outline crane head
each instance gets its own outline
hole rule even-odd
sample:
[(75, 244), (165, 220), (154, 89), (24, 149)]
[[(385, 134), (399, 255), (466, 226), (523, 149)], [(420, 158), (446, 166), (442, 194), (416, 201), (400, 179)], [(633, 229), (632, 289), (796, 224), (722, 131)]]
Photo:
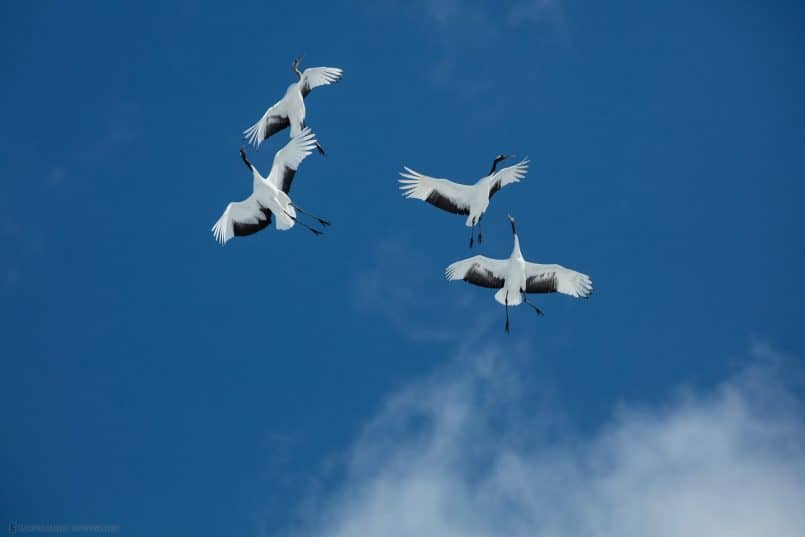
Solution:
[(499, 154), (494, 160), (489, 175), (492, 175), (496, 171), (498, 163), (511, 157), (512, 155)]

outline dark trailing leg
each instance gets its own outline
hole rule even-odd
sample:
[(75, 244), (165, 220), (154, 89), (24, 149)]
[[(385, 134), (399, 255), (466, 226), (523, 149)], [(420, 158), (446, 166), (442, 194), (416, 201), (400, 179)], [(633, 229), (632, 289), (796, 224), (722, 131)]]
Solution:
[(524, 291), (522, 294), (525, 303), (535, 310), (537, 314), (537, 315), (542, 316), (544, 315), (543, 311), (531, 302), (528, 300), (527, 295)]
[(320, 223), (325, 226), (329, 226), (332, 224), (327, 220), (317, 216), (302, 209), (298, 206), (294, 204), (291, 204), (297, 211), (310, 217), (316, 220)]
[(506, 315), (505, 330), (507, 334), (510, 333), (509, 313), (508, 298), (508, 290), (506, 294), (505, 305), (505, 311)]
[(314, 228), (310, 226), (296, 218), (296, 217), (292, 216), (286, 212), (286, 216), (287, 215), (296, 223), (304, 227), (313, 233), (313, 234), (318, 236), (323, 234), (323, 231)]

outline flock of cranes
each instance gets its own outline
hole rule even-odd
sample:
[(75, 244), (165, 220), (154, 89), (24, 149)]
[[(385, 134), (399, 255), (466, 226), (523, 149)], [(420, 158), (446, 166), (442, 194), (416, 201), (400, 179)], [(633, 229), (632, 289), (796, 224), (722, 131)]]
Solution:
[[(243, 201), (229, 203), (212, 228), (215, 239), (223, 245), (234, 237), (256, 233), (274, 222), (277, 230), (288, 230), (297, 224), (320, 236), (324, 231), (298, 219), (303, 214), (324, 227), (331, 225), (329, 221), (303, 210), (291, 200), (289, 193), (294, 177), (302, 162), (315, 149), (324, 156), (324, 150), (306, 123), (305, 98), (313, 88), (338, 82), (343, 74), (342, 68), (316, 67), (299, 71), (300, 56), (291, 64), (298, 81), (289, 85), (283, 98), (267, 109), (259, 121), (244, 131), (244, 139), (256, 147), (275, 133), (290, 126), (290, 141), (276, 153), (269, 173), (265, 178), (248, 159), (244, 147), (240, 151), (242, 160), (252, 173), (253, 182), (252, 193)], [(594, 290), (589, 276), (556, 264), (539, 264), (526, 261), (521, 251), (514, 218), (509, 214), (514, 244), (509, 259), (495, 259), (477, 255), (450, 264), (444, 272), (448, 280), (463, 280), (474, 285), (498, 290), (493, 297), (505, 307), (505, 332), (510, 330), (509, 307), (526, 303), (540, 316), (543, 311), (529, 300), (528, 293), (561, 293), (577, 298), (588, 298)], [(472, 185), (456, 183), (448, 179), (429, 177), (404, 166), (399, 183), (404, 197), (424, 201), (447, 212), (467, 216), (465, 224), (471, 228), (469, 247), (473, 248), (477, 231), (477, 243), (483, 242), (481, 223), (492, 198), (501, 188), (521, 181), (528, 173), (529, 160), (525, 158), (513, 165), (498, 169), (498, 164), (513, 157), (501, 154), (496, 157), (488, 174)]]
[(298, 80), (290, 85), (282, 99), (267, 109), (259, 121), (243, 133), (246, 140), (256, 147), (273, 134), (290, 126), (290, 141), (276, 153), (268, 176), (264, 178), (246, 156), (245, 149), (241, 148), (241, 158), (252, 173), (253, 179), (252, 195), (242, 201), (229, 203), (224, 212), (212, 228), (213, 235), (222, 245), (234, 237), (253, 234), (270, 225), (273, 217), (277, 230), (288, 230), (298, 223), (318, 236), (322, 231), (298, 220), (297, 213), (310, 216), (324, 226), (328, 226), (329, 222), (304, 211), (291, 201), (289, 193), (295, 174), (303, 160), (312, 153), (314, 147), (324, 155), (324, 151), (309, 127), (305, 126), (306, 111), (304, 99), (313, 88), (338, 82), (344, 72), (339, 68), (323, 67), (309, 68), (303, 72), (298, 69), (301, 58), (293, 60), (293, 70)]

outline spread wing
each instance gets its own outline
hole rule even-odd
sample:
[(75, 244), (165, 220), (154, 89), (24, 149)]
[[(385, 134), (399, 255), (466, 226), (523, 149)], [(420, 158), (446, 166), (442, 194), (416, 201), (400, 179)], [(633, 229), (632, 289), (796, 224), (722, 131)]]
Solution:
[(275, 133), (289, 127), (289, 122), (287, 108), (283, 99), (267, 109), (259, 121), (247, 129), (243, 132), (244, 138), (251, 144), (257, 147), (266, 139)]
[(472, 196), (472, 186), (455, 183), (449, 180), (429, 177), (421, 174), (405, 166), (406, 173), (399, 173), (404, 179), (398, 180), (401, 184), (400, 188), (406, 198), (411, 198), (425, 201), (443, 210), (457, 214), (468, 215)]
[(446, 276), (448, 280), (463, 280), (478, 286), (498, 289), (503, 287), (505, 283), (505, 272), (507, 260), (492, 259), (481, 255), (477, 255), (466, 259), (458, 261), (448, 266), (445, 271)]
[(541, 264), (526, 262), (526, 293), (548, 293), (557, 292), (579, 298), (588, 298), (593, 290), (592, 282), (589, 276), (564, 267), (557, 264)]
[(499, 190), (503, 187), (509, 184), (517, 182), (524, 178), (528, 170), (529, 160), (526, 158), (514, 165), (502, 169), (496, 172), (490, 179), (491, 183), (489, 193), (489, 199)]
[(294, 137), (281, 149), (275, 155), (274, 160), (268, 178), (275, 186), (287, 194), (290, 190), (292, 181), (299, 166), (304, 159), (315, 149), (316, 139), (314, 135), (309, 127), (305, 127), (298, 135)]
[(339, 68), (329, 67), (316, 67), (305, 69), (302, 75), (300, 88), (303, 98), (313, 89), (320, 86), (332, 84), (337, 82), (342, 78), (343, 70)]
[(216, 240), (223, 245), (233, 237), (249, 235), (261, 230), (271, 223), (272, 213), (267, 209), (261, 206), (253, 194), (243, 201), (229, 203), (221, 216), (211, 229)]

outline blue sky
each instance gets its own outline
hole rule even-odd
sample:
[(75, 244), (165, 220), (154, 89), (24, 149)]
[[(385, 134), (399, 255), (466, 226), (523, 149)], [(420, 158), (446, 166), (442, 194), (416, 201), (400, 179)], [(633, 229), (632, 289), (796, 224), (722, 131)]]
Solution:
[[(349, 491), (354, 474), (344, 461), (364, 450), (366, 424), (385, 419), (388, 402), (450, 372), (487, 354), (564, 418), (563, 431), (580, 440), (595, 438), (622, 404), (654, 411), (670, 403), (683, 385), (706, 400), (747, 365), (769, 354), (800, 365), (805, 352), (803, 215), (798, 209), (805, 177), (805, 81), (801, 5), (705, 2), (474, 2), (390, 1), (366, 3), (307, 2), (305, 9), (256, 1), (230, 6), (185, 2), (121, 6), (104, 3), (6, 3), (0, 8), (3, 122), (0, 132), (0, 325), (2, 329), (2, 522), (117, 523), (127, 535), (276, 534), (309, 523), (306, 506), (323, 504), (320, 513)], [(400, 197), (395, 181), (402, 166), (467, 182), (477, 179), (501, 151), (530, 156), (532, 167), (526, 180), (497, 194), (485, 219), (484, 255), (504, 258), (512, 248), (505, 213), (516, 215), (524, 254), (533, 261), (560, 263), (592, 275), (597, 292), (588, 302), (553, 296), (541, 298), (542, 319), (522, 307), (512, 311), (512, 335), (503, 333), (503, 313), (489, 291), (443, 280), (443, 266), (470, 254), (463, 219)], [(208, 230), (229, 201), (245, 197), (251, 181), (238, 156), (241, 134), (291, 83), (290, 59), (302, 52), (307, 65), (337, 65), (346, 71), (340, 84), (315, 91), (308, 100), (308, 122), (329, 154), (306, 159), (293, 186), (298, 204), (334, 222), (326, 236), (270, 230), (219, 247)], [(283, 133), (251, 156), (263, 170), (285, 137)], [(519, 414), (531, 415), (542, 404), (527, 396), (512, 402)]]

